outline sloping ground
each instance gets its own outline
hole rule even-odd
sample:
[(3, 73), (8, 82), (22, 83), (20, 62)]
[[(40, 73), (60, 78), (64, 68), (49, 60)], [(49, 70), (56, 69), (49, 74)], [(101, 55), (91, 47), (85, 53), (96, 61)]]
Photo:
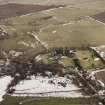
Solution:
[[(25, 4), (23, 3), (28, 4), (40, 4), (38, 3), (43, 4), (71, 4), (72, 5), (77, 4), (81, 4), (85, 3), (83, 4), (88, 3), (86, 4), (90, 3), (94, 3), (98, 2), (101, 3), (99, 2), (104, 2), (104, 0), (0, 0), (0, 4), (13, 3), (21, 3)], [(88, 4), (88, 6), (89, 6), (89, 5)]]
[(91, 16), (95, 19), (105, 23), (105, 12), (100, 12), (102, 13), (99, 13), (93, 16)]
[[(53, 27), (47, 28), (41, 32), (39, 34), (39, 38), (44, 41), (48, 43), (48, 45), (52, 47), (56, 46), (57, 47), (62, 47), (63, 45), (63, 47), (67, 46), (70, 47), (70, 46), (72, 47), (84, 45), (91, 45), (93, 46), (105, 44), (104, 41), (105, 43), (105, 28), (103, 24), (100, 24), (92, 20), (84, 19), (85, 20), (81, 20), (76, 22), (75, 21), (70, 23), (66, 25), (60, 25)], [(57, 33), (52, 33), (55, 32)]]
[[(32, 36), (33, 35), (29, 35), (26, 33), (34, 31), (36, 35), (39, 39), (47, 44), (49, 48), (58, 47), (70, 47), (74, 46), (88, 45), (89, 44), (94, 46), (98, 45), (105, 44), (105, 27), (104, 25), (90, 19), (84, 19), (85, 16), (90, 16), (103, 11), (104, 7), (101, 5), (103, 5), (102, 1), (98, 2), (95, 2), (98, 0), (93, 0), (90, 4), (89, 0), (62, 0), (48, 0), (49, 1), (51, 6), (48, 6), (49, 2), (47, 5), (47, 0), (26, 0), (27, 1), (21, 0), (24, 1), (24, 2), (29, 1), (30, 3), (25, 5), (23, 4), (9, 4), (1, 5), (0, 8), (1, 8), (0, 12), (1, 18), (3, 17), (16, 16), (11, 18), (6, 19), (1, 19), (0, 23), (0, 27), (3, 27), (7, 32), (10, 36), (10, 38), (9, 39), (1, 40), (0, 43), (0, 48), (2, 48), (5, 50), (12, 50), (10, 49), (26, 51), (27, 50), (35, 50), (31, 52), (36, 52), (37, 50), (36, 49), (40, 50), (39, 49), (39, 44), (37, 44)], [(37, 4), (37, 2), (41, 2), (41, 3), (46, 1), (45, 5), (28, 5), (31, 4), (31, 1), (35, 2)], [(56, 8), (60, 6), (59, 4), (62, 3), (63, 5), (63, 2), (67, 3), (68, 1), (68, 5), (63, 7), (64, 8)], [(55, 8), (45, 11), (42, 12), (43, 9), (44, 7), (44, 10), (50, 8)], [(35, 12), (31, 14), (28, 12), (32, 12), (33, 11), (41, 11), (41, 12)], [(10, 0), (14, 2), (16, 1), (19, 2), (20, 0)], [(59, 6), (52, 5), (53, 3), (52, 2), (57, 3), (55, 4)], [(37, 8), (37, 9), (34, 8), (38, 7)]]
[[(22, 3), (31, 4), (36, 3), (47, 4), (45, 3), (52, 4), (56, 4), (56, 3), (60, 4), (64, 3), (62, 4), (67, 4), (72, 2), (73, 3), (79, 2), (77, 3), (81, 2), (79, 3), (84, 2), (88, 1), (88, 2), (92, 0), (0, 0), (0, 4), (13, 3)], [(95, 0), (96, 1), (98, 0)], [(93, 0), (93, 1), (94, 1), (94, 0)]]
[(51, 6), (45, 5), (41, 6), (43, 5), (31, 5), (25, 4), (27, 5), (21, 4), (14, 4), (16, 3), (13, 4), (11, 3), (9, 4), (0, 5), (0, 18), (6, 18), (10, 17), (23, 15), (29, 13), (40, 11), (49, 9), (53, 8), (57, 8), (61, 6), (49, 5)]

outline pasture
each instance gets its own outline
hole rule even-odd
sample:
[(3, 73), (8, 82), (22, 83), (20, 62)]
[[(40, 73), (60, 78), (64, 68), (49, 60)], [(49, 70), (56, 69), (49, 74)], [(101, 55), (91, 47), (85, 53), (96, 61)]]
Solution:
[[(97, 101), (99, 101), (97, 99), (93, 98), (74, 98), (68, 99), (70, 98), (65, 99), (61, 98), (48, 98), (50, 99), (46, 98), (33, 98), (29, 97), (31, 98), (27, 97), (26, 98), (22, 97), (17, 97), (5, 96), (5, 99), (0, 105), (19, 105), (19, 103), (23, 101), (25, 102), (21, 105), (47, 105), (45, 104), (50, 105), (98, 105)], [(29, 100), (33, 100), (34, 101), (29, 101)]]

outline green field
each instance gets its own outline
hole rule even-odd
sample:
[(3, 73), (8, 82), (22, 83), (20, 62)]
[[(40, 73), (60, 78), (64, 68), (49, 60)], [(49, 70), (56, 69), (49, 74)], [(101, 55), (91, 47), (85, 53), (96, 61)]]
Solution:
[(67, 99), (61, 98), (48, 98), (50, 99), (46, 98), (42, 99), (44, 98), (33, 98), (29, 97), (31, 98), (27, 97), (26, 98), (18, 97), (17, 97), (5, 96), (5, 99), (0, 105), (19, 105), (20, 102), (24, 102), (23, 103), (22, 105), (98, 105), (97, 102), (98, 100), (94, 98), (89, 99), (91, 98), (74, 98), (72, 99), (73, 98), (68, 99), (67, 97)]
[[(75, 59), (75, 58), (79, 60), (80, 64), (84, 70), (88, 70), (101, 69), (105, 67), (105, 66), (101, 60), (101, 59), (97, 57), (93, 51), (86, 50), (76, 49), (75, 53), (74, 51), (74, 56), (72, 57), (67, 56), (63, 56), (63, 55), (59, 58), (55, 60), (54, 57), (50, 57), (49, 54), (43, 54), (39, 55), (39, 56), (41, 60), (38, 62), (42, 62), (44, 64), (50, 64), (57, 63), (63, 65), (63, 67), (75, 67), (75, 65), (73, 59)], [(59, 55), (55, 55), (58, 56), (59, 57)]]
[[(102, 68), (104, 67), (104, 65), (100, 59), (95, 56), (93, 52), (89, 52), (88, 50), (82, 50), (84, 51), (80, 50), (77, 50), (76, 53), (75, 53), (77, 58), (79, 59), (80, 63), (84, 70), (90, 70), (96, 69), (99, 68), (97, 69)], [(97, 59), (99, 60), (96, 60)]]
[(74, 64), (71, 58), (66, 56), (62, 56), (58, 61), (58, 63), (63, 65), (65, 67), (69, 67), (70, 66), (74, 67)]

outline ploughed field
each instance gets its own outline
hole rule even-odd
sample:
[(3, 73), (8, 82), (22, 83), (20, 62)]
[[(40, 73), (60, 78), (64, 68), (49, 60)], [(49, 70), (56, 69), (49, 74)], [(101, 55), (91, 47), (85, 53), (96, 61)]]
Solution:
[(99, 13), (93, 16), (93, 18), (101, 22), (105, 23), (105, 12), (100, 12), (102, 13)]
[(25, 4), (27, 5), (21, 4), (14, 4), (10, 3), (8, 4), (0, 5), (0, 19), (5, 18), (7, 18), (17, 16), (23, 15), (28, 13), (42, 11), (43, 10), (47, 10), (53, 8), (57, 8), (60, 6), (50, 5), (52, 6), (45, 5), (41, 6), (43, 5), (35, 5)]
[(99, 71), (95, 73), (95, 75), (96, 79), (102, 81), (104, 84), (105, 82), (105, 70), (101, 71)]

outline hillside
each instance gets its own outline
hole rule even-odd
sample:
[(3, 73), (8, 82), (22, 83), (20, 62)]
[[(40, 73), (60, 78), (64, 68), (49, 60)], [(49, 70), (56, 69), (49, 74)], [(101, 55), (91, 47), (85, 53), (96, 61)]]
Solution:
[[(59, 105), (105, 105), (105, 68), (105, 5), (105, 0), (0, 0), (0, 85), (0, 105), (28, 105), (46, 105), (46, 103), (49, 105), (55, 105), (59, 102)], [(59, 98), (53, 98), (57, 96)], [(48, 98), (48, 100), (45, 99)]]

